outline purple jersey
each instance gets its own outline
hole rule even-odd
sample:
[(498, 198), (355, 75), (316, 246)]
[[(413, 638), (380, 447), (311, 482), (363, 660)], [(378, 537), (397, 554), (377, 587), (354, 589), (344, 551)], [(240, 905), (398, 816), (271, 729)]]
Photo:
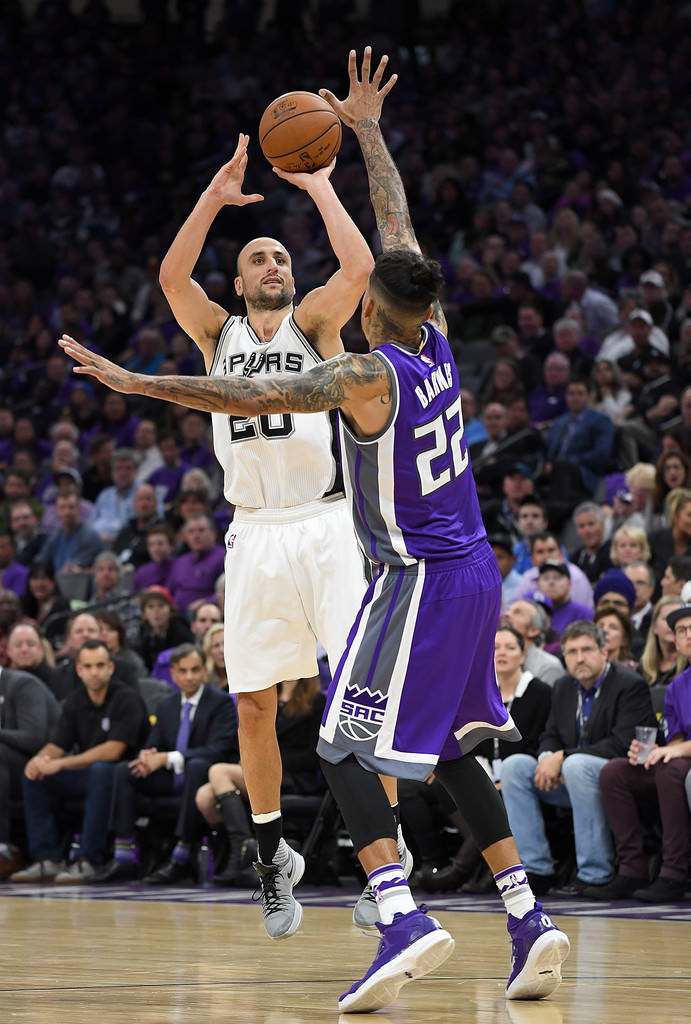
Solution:
[(668, 741), (676, 736), (681, 736), (685, 741), (691, 739), (691, 668), (687, 668), (674, 678), (665, 691), (663, 715), (666, 739)]
[(430, 323), (423, 324), (424, 339), (417, 353), (390, 342), (373, 351), (388, 367), (392, 384), (392, 410), (388, 423), (379, 435), (359, 439), (339, 413), (341, 451), (346, 490), (358, 538), (367, 556), (374, 562), (392, 565), (410, 565), (421, 559), (457, 558), (471, 555), (486, 535), (481, 516), (464, 433), (457, 370), (446, 338)]
[(328, 762), (337, 763), (352, 753), (367, 770), (424, 781), (439, 761), (454, 760), (488, 738), (515, 740), (521, 737), (502, 702), (494, 667), (494, 636), (500, 612), (501, 582), (497, 562), (485, 534), (463, 434), (458, 375), (446, 338), (429, 322), (423, 326), (424, 340), (417, 354), (391, 342), (374, 350), (389, 369), (392, 385), (392, 409), (387, 425), (377, 437), (357, 438), (340, 416), (340, 436), (346, 492), (361, 545), (377, 567), (329, 689), (317, 752)]

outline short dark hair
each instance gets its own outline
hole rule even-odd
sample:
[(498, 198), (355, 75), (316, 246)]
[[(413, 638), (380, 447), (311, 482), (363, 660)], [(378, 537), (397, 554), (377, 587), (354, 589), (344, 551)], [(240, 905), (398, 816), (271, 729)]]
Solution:
[(685, 555), (673, 555), (668, 560), (667, 565), (673, 573), (676, 580), (682, 580), (686, 581), (691, 580), (691, 556)]
[(146, 530), (146, 536), (147, 538), (155, 534), (165, 534), (172, 546), (175, 544), (175, 535), (171, 527), (166, 523), (161, 521), (153, 524)]
[(169, 662), (170, 666), (174, 666), (184, 658), (194, 653), (198, 654), (202, 664), (204, 664), (204, 658), (203, 653), (197, 645), (187, 642), (176, 646), (171, 652)]
[(110, 434), (100, 433), (93, 436), (89, 442), (87, 449), (87, 455), (91, 456), (107, 444), (113, 443), (113, 439)]
[(83, 651), (94, 650), (101, 648), (105, 650), (108, 656), (108, 659), (112, 661), (112, 656), (106, 644), (103, 640), (96, 638), (90, 638), (81, 645), (77, 653), (76, 658), (78, 659)]
[(417, 311), (422, 313), (437, 299), (444, 283), (444, 279), (439, 262), (410, 249), (396, 248), (382, 253), (376, 258), (370, 279), (375, 288), (393, 303), (407, 307), (410, 312)]
[(568, 640), (578, 638), (582, 636), (587, 636), (596, 641), (600, 650), (604, 650), (606, 643), (604, 633), (601, 627), (591, 620), (579, 619), (571, 623), (562, 631), (560, 639), (561, 647), (563, 651), (565, 645)]
[(539, 507), (541, 510), (546, 520), (547, 518), (547, 512), (546, 507), (540, 498), (536, 493), (530, 493), (521, 497), (518, 502), (518, 508), (528, 505)]
[(535, 543), (541, 541), (545, 541), (549, 539), (555, 540), (559, 544), (559, 537), (553, 531), (547, 530), (543, 530), (535, 533), (528, 540), (528, 545), (531, 553), (532, 553)]

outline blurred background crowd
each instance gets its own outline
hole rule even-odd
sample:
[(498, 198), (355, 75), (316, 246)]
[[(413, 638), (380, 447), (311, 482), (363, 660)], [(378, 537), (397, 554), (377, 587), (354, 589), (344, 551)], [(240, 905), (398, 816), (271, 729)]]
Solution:
[[(608, 654), (663, 687), (683, 665), (665, 618), (691, 574), (691, 7), (671, 0), (450, 0), (430, 6), (418, 0), (314, 0), (301, 6), (286, 0), (136, 0), (131, 3), (3, 0), (0, 20), (0, 665), (36, 669), (36, 655), (8, 654), (7, 636), (21, 618), (38, 624), (48, 662), (75, 656), (77, 640), (69, 636), (75, 610), (94, 611), (111, 650), (140, 658), (139, 674), (170, 676), (158, 656), (183, 640), (200, 639), (222, 612), (222, 538), (233, 512), (223, 498), (207, 417), (143, 397), (125, 399), (75, 375), (55, 343), (63, 331), (139, 373), (198, 373), (204, 369), (195, 348), (176, 324), (157, 280), (161, 259), (201, 191), (234, 150), (239, 131), (252, 136), (244, 191), (264, 193), (263, 203), (225, 210), (210, 231), (195, 273), (207, 294), (233, 313), (242, 312), (233, 287), (237, 252), (250, 237), (277, 236), (291, 252), (298, 297), (327, 279), (336, 265), (321, 223), (305, 194), (276, 179), (258, 147), (256, 131), (263, 110), (278, 94), (295, 89), (347, 91), (346, 60), (350, 48), (387, 52), (400, 78), (383, 111), (383, 131), (401, 172), (420, 244), (442, 264), (451, 345), (461, 374), (466, 433), (485, 522), (502, 570), (505, 610), (522, 597), (539, 621), (535, 645), (560, 656), (559, 633), (575, 619), (592, 619), (603, 593), (616, 634)], [(347, 129), (332, 181), (375, 252), (379, 245), (361, 156)], [(363, 349), (356, 318), (343, 333), (347, 349)], [(209, 656), (209, 678), (224, 678), (222, 653)], [(218, 611), (198, 627), (200, 607)]]

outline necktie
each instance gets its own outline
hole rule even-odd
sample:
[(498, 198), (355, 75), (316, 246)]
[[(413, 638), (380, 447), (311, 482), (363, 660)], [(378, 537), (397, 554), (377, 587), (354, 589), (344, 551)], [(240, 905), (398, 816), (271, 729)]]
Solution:
[[(191, 726), (190, 717), (192, 705), (188, 702), (183, 705), (182, 715), (177, 733), (175, 750), (184, 753), (188, 746)], [(184, 781), (184, 772), (174, 774), (174, 788), (178, 790), (182, 789)]]
[(186, 752), (189, 741), (191, 724), (190, 721), (191, 706), (190, 702), (186, 702), (183, 707), (182, 717), (179, 726), (176, 739), (176, 744), (175, 749), (181, 752)]

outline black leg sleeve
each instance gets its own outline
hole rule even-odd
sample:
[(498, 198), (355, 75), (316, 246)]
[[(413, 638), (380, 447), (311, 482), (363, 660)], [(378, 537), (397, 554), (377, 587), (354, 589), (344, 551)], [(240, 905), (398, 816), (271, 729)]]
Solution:
[(453, 761), (439, 762), (435, 770), (435, 775), (453, 799), (479, 849), (483, 851), (498, 841), (511, 837), (511, 832), (505, 807), (498, 791), (486, 772), (471, 753)]
[(394, 814), (378, 775), (363, 768), (352, 754), (336, 765), (321, 759), (321, 770), (338, 805), (357, 853), (378, 839), (397, 839), (397, 831)]

